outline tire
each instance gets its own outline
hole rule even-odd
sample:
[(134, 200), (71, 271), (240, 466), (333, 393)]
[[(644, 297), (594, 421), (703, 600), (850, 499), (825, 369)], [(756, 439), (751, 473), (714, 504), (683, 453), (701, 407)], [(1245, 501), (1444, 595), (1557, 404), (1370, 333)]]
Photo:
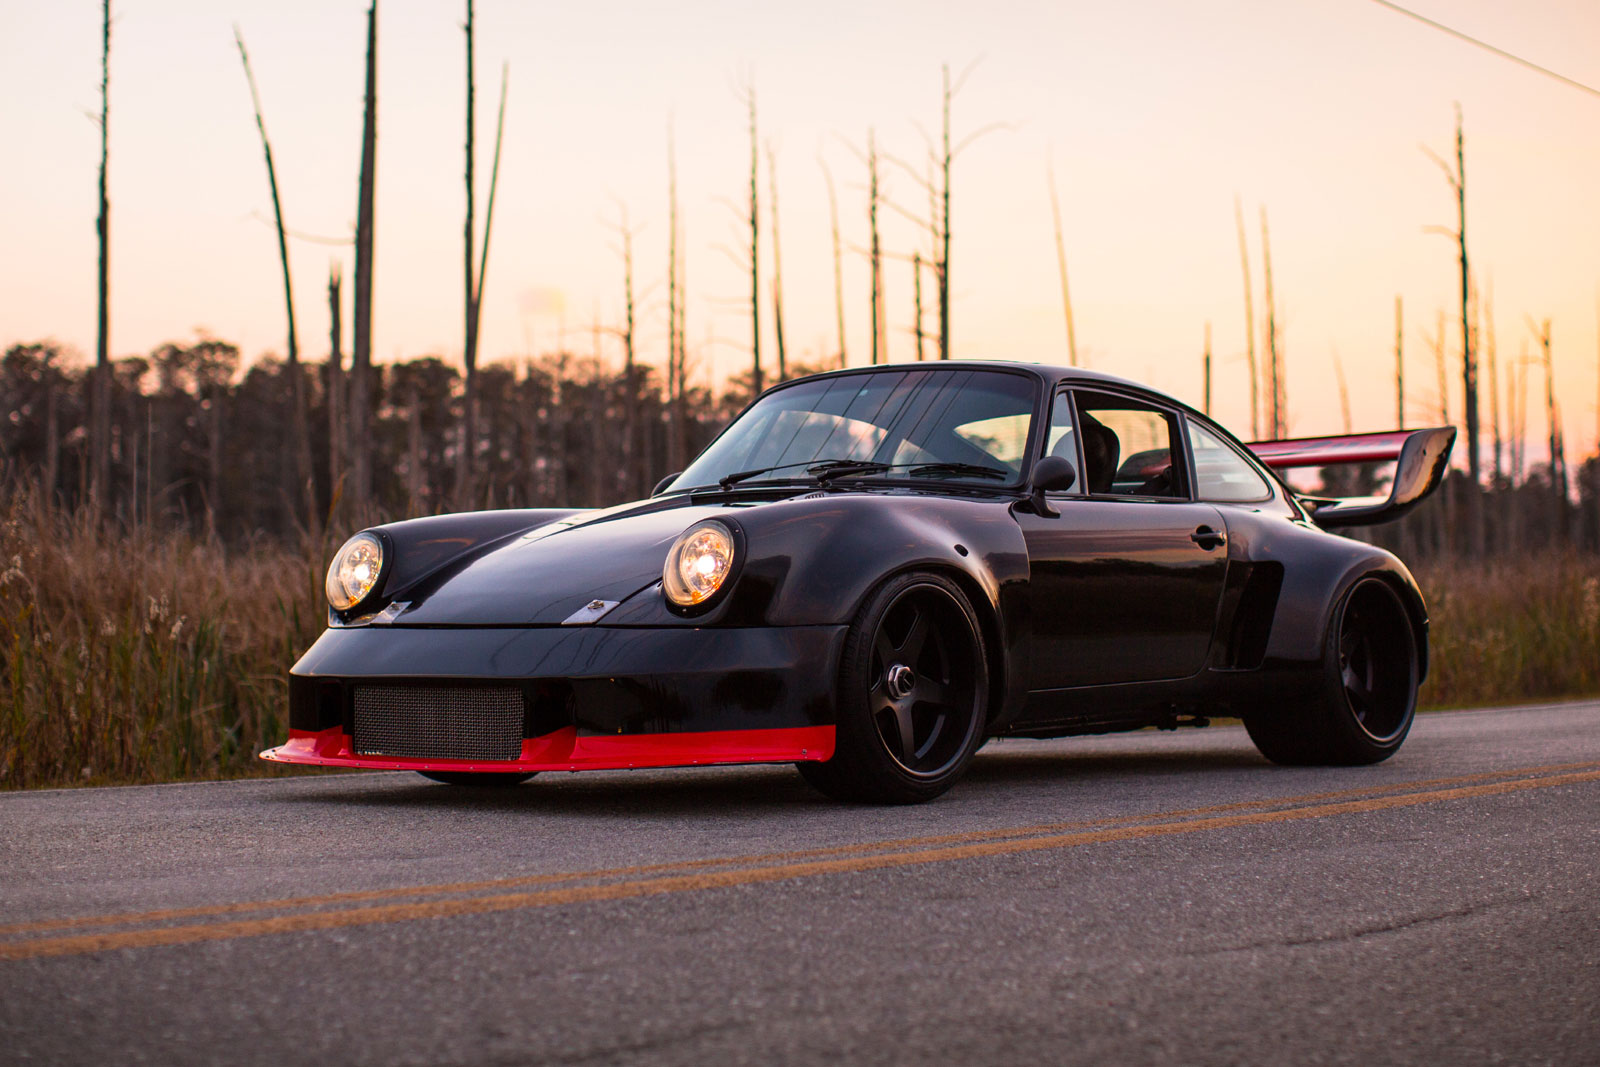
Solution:
[(955, 582), (933, 573), (913, 572), (891, 578), (876, 590), (860, 610), (847, 633), (838, 682), (836, 749), (830, 761), (797, 764), (806, 782), (833, 799), (880, 804), (922, 803), (941, 795), (961, 777), (984, 738), (988, 698), (988, 670), (981, 627), (969, 601)]
[(1324, 691), (1302, 715), (1257, 713), (1244, 716), (1245, 727), (1260, 752), (1272, 762), (1288, 765), (1361, 765), (1382, 762), (1399, 750), (1414, 720), (1419, 674), (1418, 640), (1406, 609), (1394, 589), (1382, 579), (1367, 577), (1357, 582), (1338, 605), (1329, 622), (1324, 651)]
[(456, 786), (499, 788), (515, 786), (533, 777), (538, 772), (463, 772), (441, 771), (418, 771), (423, 777), (439, 783)]

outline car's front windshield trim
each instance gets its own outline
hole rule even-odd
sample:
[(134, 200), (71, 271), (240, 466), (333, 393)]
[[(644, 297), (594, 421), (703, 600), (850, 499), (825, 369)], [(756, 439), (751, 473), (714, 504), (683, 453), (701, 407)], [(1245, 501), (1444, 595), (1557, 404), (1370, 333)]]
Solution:
[[(851, 471), (830, 479), (796, 475), (770, 478), (748, 475), (734, 483), (739, 486), (813, 484), (870, 479), (873, 485), (901, 484), (1013, 490), (1025, 485), (1037, 445), (1044, 387), (1041, 377), (1022, 368), (1006, 366), (927, 366), (896, 364), (827, 374), (786, 383), (768, 391), (739, 413), (662, 493), (726, 491), (723, 480), (751, 469), (764, 470), (824, 463), (828, 458), (874, 466), (910, 448), (914, 457), (888, 465), (905, 468), (966, 464), (1006, 471), (1005, 481), (977, 474), (904, 474), (899, 471)], [(1004, 418), (1026, 419), (1024, 426), (978, 440), (964, 437), (951, 448), (928, 449), (934, 431), (943, 431), (945, 443), (953, 429)], [(951, 410), (978, 383), (990, 384), (972, 411), (973, 421), (950, 424)], [(768, 437), (778, 418), (793, 412), (804, 413), (777, 449)], [(811, 458), (778, 463), (744, 462), (756, 457), (781, 460), (795, 454), (795, 442), (818, 449)], [(809, 388), (813, 394), (791, 407), (768, 407), (796, 388)], [(755, 436), (728, 449), (729, 435), (743, 427)], [(995, 387), (998, 376), (1022, 380), (1023, 389)], [(844, 423), (861, 439), (833, 441)], [(751, 430), (750, 418), (766, 416), (768, 424)], [(814, 445), (800, 440), (804, 431), (821, 438)], [(995, 442), (1003, 440), (1005, 452), (992, 451)], [(812, 415), (833, 420), (826, 423), (804, 417)]]

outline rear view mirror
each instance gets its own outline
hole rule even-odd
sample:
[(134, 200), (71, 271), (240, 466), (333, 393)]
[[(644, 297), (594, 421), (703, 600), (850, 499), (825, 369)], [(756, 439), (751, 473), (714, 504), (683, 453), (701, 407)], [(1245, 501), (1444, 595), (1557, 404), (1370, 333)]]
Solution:
[(1046, 501), (1045, 494), (1049, 492), (1063, 492), (1071, 490), (1077, 484), (1077, 473), (1073, 464), (1067, 459), (1057, 456), (1047, 456), (1036, 463), (1032, 470), (1030, 480), (1030, 504), (1037, 515), (1053, 517), (1058, 514)]

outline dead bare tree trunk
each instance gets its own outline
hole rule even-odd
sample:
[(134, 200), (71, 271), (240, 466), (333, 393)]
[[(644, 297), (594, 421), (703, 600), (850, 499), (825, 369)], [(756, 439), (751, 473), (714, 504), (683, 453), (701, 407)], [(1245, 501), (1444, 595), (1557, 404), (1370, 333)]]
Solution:
[(1456, 110), (1456, 188), (1458, 207), (1458, 230), (1462, 326), (1464, 411), (1466, 426), (1469, 484), (1467, 490), (1467, 518), (1472, 557), (1482, 557), (1485, 546), (1485, 534), (1481, 496), (1480, 429), (1476, 340), (1469, 313), (1470, 272), (1467, 245), (1465, 202), (1464, 140), (1461, 112), (1458, 104)]
[(832, 241), (835, 289), (835, 301), (838, 354), (837, 363), (840, 368), (847, 366), (847, 353), (845, 329), (842, 269), (842, 250), (838, 216), (837, 196), (831, 172), (819, 155), (818, 161), (824, 173), (828, 193), (830, 225)]
[(464, 380), (461, 416), (458, 426), (460, 442), (456, 466), (455, 505), (460, 511), (471, 507), (474, 494), (477, 432), (476, 421), (476, 340), (475, 301), (477, 290), (475, 282), (475, 227), (474, 218), (475, 196), (474, 165), (475, 159), (475, 76), (473, 56), (474, 34), (474, 0), (466, 0), (466, 17), (463, 25), (466, 53), (465, 148), (465, 215), (463, 231), (464, 297), (463, 305), (464, 325)]
[(1236, 224), (1244, 283), (1244, 305), (1246, 324), (1246, 344), (1247, 366), (1250, 379), (1250, 420), (1252, 440), (1261, 440), (1259, 380), (1254, 341), (1253, 292), (1248, 261), (1247, 240), (1240, 201), (1236, 195), (1235, 200)]
[(678, 304), (676, 338), (677, 349), (674, 416), (679, 428), (680, 452), (675, 470), (681, 470), (687, 466), (690, 455), (688, 440), (688, 368), (686, 335), (687, 279), (687, 262), (686, 257), (681, 260), (678, 273), (680, 292)]
[[(477, 506), (480, 494), (477, 450), (479, 438), (478, 423), (479, 408), (476, 387), (478, 345), (480, 333), (481, 311), (491, 237), (503, 137), (509, 67), (503, 66), (491, 176), (483, 237), (474, 285), (470, 265), (467, 271), (471, 287), (467, 301), (467, 327), (464, 361), (466, 373), (464, 386), (462, 448), (458, 463), (458, 496), (462, 506)], [(471, 195), (469, 191), (468, 220), (469, 234), (467, 241), (470, 256)], [(468, 143), (472, 140), (469, 123)]]
[(781, 255), (779, 224), (778, 190), (775, 154), (769, 141), (767, 152), (773, 252), (773, 303), (776, 340), (777, 370), (777, 381), (787, 380), (786, 355), (783, 314)]
[(370, 417), (371, 339), (377, 115), (376, 73), (377, 57), (377, 0), (373, 0), (368, 13), (363, 139), (359, 183), (355, 257), (355, 275), (351, 405), (349, 436), (353, 464), (352, 494), (356, 517), (364, 517), (372, 506), (372, 447)]
[(681, 378), (679, 367), (679, 324), (678, 233), (679, 229), (674, 128), (669, 119), (667, 151), (668, 175), (668, 308), (667, 382), (669, 410), (668, 465), (672, 471), (681, 471), (684, 465), (685, 429), (679, 397)]
[(423, 479), (421, 403), (420, 392), (414, 382), (410, 391), (408, 410), (407, 455), (407, 516), (416, 516), (422, 513), (425, 488)]
[[(589, 421), (589, 456), (596, 457), (602, 456), (607, 431), (608, 413), (606, 377), (602, 357), (602, 329), (598, 308), (596, 306), (592, 331), (592, 381), (591, 394), (593, 407)], [(602, 469), (600, 464), (592, 462), (582, 465), (588, 482), (587, 498), (589, 507), (602, 507), (614, 502), (611, 498), (611, 492), (605, 489), (601, 480)]]
[(752, 378), (752, 398), (763, 391), (763, 379), (760, 353), (759, 278), (759, 255), (758, 167), (759, 159), (756, 94), (752, 85), (747, 91), (751, 161), (749, 183), (750, 272), (751, 276)]
[(342, 350), (342, 308), (341, 295), (342, 279), (339, 265), (336, 260), (330, 267), (328, 286), (330, 348), (327, 385), (329, 482), (330, 508), (340, 495), (342, 482), (346, 474), (345, 460), (347, 449), (344, 418), (345, 390)]
[(1546, 388), (1545, 405), (1546, 409), (1551, 497), (1552, 538), (1560, 537), (1564, 531), (1568, 486), (1564, 461), (1564, 451), (1560, 425), (1560, 418), (1553, 385), (1553, 364), (1551, 342), (1551, 320), (1547, 318), (1533, 327), (1539, 347)]
[(917, 361), (925, 360), (924, 345), (922, 291), (922, 270), (923, 264), (920, 252), (913, 253), (913, 284), (914, 306), (913, 332), (915, 340)]
[(102, 0), (102, 107), (99, 119), (101, 149), (98, 185), (98, 213), (96, 227), (98, 242), (96, 363), (91, 400), (91, 471), (90, 497), (95, 515), (103, 514), (110, 491), (110, 388), (108, 291), (109, 287), (109, 211), (108, 186), (109, 72), (111, 0)]
[(1492, 484), (1497, 490), (1502, 486), (1504, 476), (1503, 455), (1504, 444), (1500, 402), (1496, 335), (1493, 304), (1492, 285), (1486, 292), (1484, 300), (1484, 348), (1490, 385), (1490, 393), (1492, 444)]
[(1404, 371), (1403, 356), (1404, 346), (1402, 297), (1397, 294), (1395, 300), (1395, 375), (1396, 397), (1396, 428), (1400, 429), (1405, 427), (1404, 392)]
[(882, 295), (882, 256), (878, 218), (880, 199), (879, 169), (874, 130), (869, 129), (867, 159), (869, 173), (868, 206), (870, 237), (871, 312), (872, 330), (871, 364), (876, 365), (887, 359), (884, 331), (884, 311)]
[[(1436, 334), (1432, 340), (1437, 380), (1440, 425), (1451, 425), (1448, 391), (1448, 374), (1446, 348), (1446, 314), (1439, 310)], [(1456, 525), (1456, 494), (1453, 482), (1447, 478), (1443, 488), (1445, 520), (1442, 525), (1437, 551), (1441, 554), (1451, 553), (1453, 533)]]
[(1527, 369), (1531, 361), (1528, 351), (1526, 338), (1520, 346), (1518, 358), (1510, 370), (1508, 386), (1510, 393), (1509, 403), (1511, 423), (1510, 475), (1513, 485), (1520, 485), (1525, 474), (1526, 442), (1526, 388)]
[(1432, 339), (1432, 346), (1434, 350), (1438, 391), (1438, 409), (1441, 425), (1451, 425), (1448, 392), (1448, 374), (1445, 349), (1446, 342), (1445, 331), (1446, 324), (1444, 314), (1441, 310), (1438, 321), (1438, 331)]
[(1265, 338), (1269, 363), (1270, 385), (1271, 395), (1270, 399), (1273, 437), (1281, 440), (1287, 436), (1286, 392), (1283, 377), (1283, 368), (1278, 346), (1267, 214), (1264, 205), (1261, 210), (1263, 270), (1264, 274), (1264, 298), (1266, 303)]
[(270, 141), (266, 130), (257, 87), (241, 32), (236, 24), (234, 33), (250, 92), (256, 122), (262, 143), (274, 213), (283, 280), (287, 328), (286, 370), (290, 383), (291, 427), (295, 492), (305, 494), (309, 526), (314, 527), (317, 521), (314, 484), (312, 480), (309, 432), (304, 384), (299, 355), (286, 230)]
[(1456, 198), (1458, 210), (1458, 225), (1453, 231), (1445, 228), (1429, 228), (1455, 238), (1458, 249), (1460, 316), (1463, 354), (1462, 372), (1466, 450), (1469, 478), (1466, 499), (1469, 549), (1474, 556), (1482, 553), (1484, 536), (1480, 498), (1481, 477), (1479, 447), (1478, 374), (1470, 307), (1471, 288), (1466, 229), (1463, 125), (1460, 105), (1455, 107), (1456, 123), (1456, 156), (1454, 168), (1431, 152), (1424, 150), (1441, 168)]
[(624, 271), (624, 324), (620, 334), (624, 345), (623, 452), (623, 474), (625, 499), (631, 499), (637, 495), (642, 476), (639, 468), (638, 427), (638, 395), (635, 360), (635, 310), (633, 278), (632, 230), (625, 205), (620, 208), (620, 223), (617, 228), (622, 243), (620, 249)]
[[(1075, 329), (1070, 293), (1058, 194), (1052, 164), (1047, 164), (1047, 171), (1059, 273), (1060, 277), (1068, 347), (1069, 366), (1078, 366), (1078, 357), (1075, 340)], [(1206, 347), (1209, 353), (1209, 340)], [(1207, 365), (1209, 375), (1209, 357)]]
[(943, 94), (942, 99), (942, 147), (941, 166), (942, 174), (941, 193), (942, 207), (938, 234), (941, 247), (937, 270), (939, 314), (939, 359), (951, 359), (949, 309), (951, 219), (951, 167), (953, 158), (950, 124), (951, 101), (953, 97), (948, 64), (942, 67)]

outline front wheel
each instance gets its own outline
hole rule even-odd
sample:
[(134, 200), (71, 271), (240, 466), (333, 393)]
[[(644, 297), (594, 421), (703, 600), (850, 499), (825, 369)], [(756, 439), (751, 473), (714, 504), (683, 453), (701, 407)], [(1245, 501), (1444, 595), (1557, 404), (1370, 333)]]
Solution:
[(987, 709), (988, 675), (981, 627), (967, 598), (955, 583), (937, 574), (912, 572), (891, 579), (878, 589), (861, 609), (847, 634), (839, 678), (836, 753), (830, 761), (797, 765), (808, 783), (834, 799), (893, 804), (925, 802), (943, 793), (963, 774), (982, 741)]
[(515, 786), (533, 777), (538, 772), (465, 772), (443, 771), (418, 771), (422, 776), (433, 781), (455, 786), (486, 787), (493, 788)]
[(1293, 765), (1354, 765), (1380, 763), (1399, 750), (1413, 722), (1420, 674), (1418, 640), (1407, 611), (1394, 589), (1381, 579), (1366, 577), (1354, 585), (1331, 617), (1324, 657), (1325, 691), (1304, 714), (1247, 714), (1243, 719), (1248, 732), (1262, 754), (1275, 763)]

